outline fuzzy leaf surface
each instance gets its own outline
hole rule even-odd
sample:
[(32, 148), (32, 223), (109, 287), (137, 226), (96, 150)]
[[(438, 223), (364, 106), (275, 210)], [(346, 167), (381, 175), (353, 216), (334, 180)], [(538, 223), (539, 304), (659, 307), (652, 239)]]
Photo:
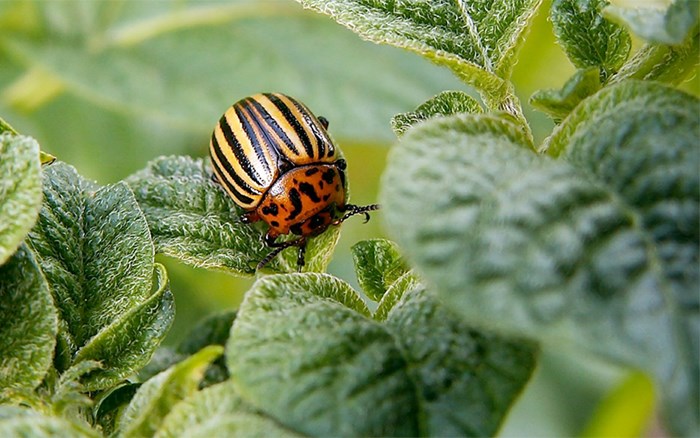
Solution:
[(554, 28), (555, 36), (571, 61), (577, 68), (582, 69), (589, 67), (599, 67), (602, 79), (606, 78), (619, 69), (622, 64), (626, 61), (631, 47), (631, 39), (625, 28), (604, 18), (601, 10), (608, 4), (607, 0), (555, 0), (552, 5), (550, 16)]
[(396, 280), (409, 270), (394, 243), (385, 239), (374, 239), (359, 242), (352, 246), (352, 251), (357, 278), (360, 285), (365, 293), (375, 301), (379, 301)]
[(86, 388), (106, 388), (134, 373), (147, 363), (164, 338), (174, 318), (174, 299), (170, 291), (166, 271), (162, 265), (156, 263), (154, 275), (154, 291), (148, 299), (131, 308), (108, 326), (104, 328), (76, 353), (74, 362), (78, 364), (84, 361), (100, 361), (102, 368), (83, 377), (83, 383)]
[(46, 276), (59, 312), (59, 342), (55, 363), (62, 372), (82, 359), (115, 363), (115, 368), (105, 367), (90, 374), (89, 390), (104, 388), (127, 376), (143, 365), (164, 335), (172, 319), (172, 298), (168, 290), (165, 272), (161, 267), (156, 270), (156, 293), (151, 292), (154, 281), (154, 251), (146, 221), (129, 187), (121, 183), (101, 188), (83, 178), (70, 166), (63, 163), (56, 163), (45, 168), (43, 178), (44, 203), (37, 223), (29, 235), (31, 245)]
[(41, 205), (41, 183), (39, 155), (39, 146), (36, 141), (28, 137), (14, 135), (12, 131), (4, 132), (0, 131), (0, 173), (3, 177), (0, 181), (0, 266), (11, 257), (36, 221)]
[(173, 407), (183, 399), (196, 392), (198, 385), (210, 363), (224, 352), (222, 346), (208, 346), (176, 365), (150, 379), (139, 388), (120, 419), (119, 427), (122, 436), (152, 436)]
[(156, 438), (198, 437), (203, 438), (218, 435), (232, 436), (291, 437), (300, 436), (284, 428), (272, 419), (257, 411), (239, 396), (232, 382), (226, 381), (199, 391), (174, 406), (155, 435)]
[(32, 253), (26, 245), (22, 245), (8, 261), (0, 267), (0, 344), (0, 401), (21, 400), (22, 394), (31, 392), (40, 384), (51, 364), (56, 340), (57, 324), (57, 313), (52, 301), (48, 285)]
[(550, 151), (566, 152), (566, 161), (555, 161), (532, 154), (505, 126), (489, 122), (487, 116), (458, 116), (426, 123), (408, 132), (391, 154), (381, 196), (389, 228), (422, 275), (437, 287), (443, 299), (470, 322), (516, 333), (554, 344), (572, 344), (599, 355), (653, 373), (663, 389), (667, 418), (676, 434), (692, 434), (698, 411), (698, 284), (699, 151), (697, 145), (697, 99), (660, 85), (633, 82), (606, 89), (579, 106), (562, 124), (552, 140)]
[(449, 67), (458, 77), (497, 100), (503, 97), (507, 87), (506, 81), (510, 78), (516, 54), (522, 42), (524, 33), (540, 3), (539, 0), (482, 1), (466, 0), (455, 1), (443, 0), (429, 2), (389, 1), (373, 2), (358, 0), (299, 0), (304, 6), (328, 15), (364, 38), (377, 43), (388, 44), (417, 52), (439, 64)]
[(31, 410), (17, 407), (4, 406), (0, 406), (0, 436), (7, 437), (17, 437), (50, 438), (57, 437), (96, 438), (101, 436), (98, 432), (85, 426), (76, 424), (63, 418), (43, 415)]
[[(227, 361), (234, 385), (245, 400), (290, 429), (311, 436), (393, 436), (448, 435), (457, 431), (458, 435), (477, 436), (493, 434), (516, 395), (528, 379), (534, 365), (534, 351), (529, 343), (522, 344), (477, 334), (445, 311), (437, 309), (437, 301), (421, 288), (405, 292), (383, 322), (373, 319), (357, 293), (347, 284), (331, 276), (310, 273), (270, 276), (260, 279), (248, 293), (233, 327), (227, 346)], [(489, 418), (461, 418), (463, 412), (489, 410)], [(487, 389), (497, 381), (497, 395)], [(454, 382), (454, 393), (450, 388), (450, 381)]]
[(392, 128), (397, 136), (401, 136), (409, 127), (420, 121), (428, 119), (435, 116), (450, 115), (460, 113), (482, 113), (483, 109), (477, 100), (465, 93), (460, 91), (444, 91), (418, 106), (414, 111), (398, 114), (393, 117), (391, 122)]
[(687, 39), (693, 29), (698, 24), (700, 11), (700, 3), (696, 0), (674, 0), (666, 10), (662, 9), (645, 7), (628, 8), (612, 5), (606, 6), (603, 11), (604, 15), (625, 25), (637, 35), (652, 43), (671, 45), (679, 45)]
[(682, 82), (692, 73), (700, 55), (700, 29), (696, 28), (680, 45), (653, 44), (647, 44), (640, 48), (620, 69), (610, 80), (610, 84), (621, 82), (627, 79), (652, 80), (676, 85)]
[(581, 70), (579, 70), (569, 79), (561, 90), (540, 90), (531, 96), (530, 101), (532, 106), (546, 113), (556, 121), (560, 121), (566, 117), (582, 100), (598, 91), (601, 87), (599, 70), (596, 66)]

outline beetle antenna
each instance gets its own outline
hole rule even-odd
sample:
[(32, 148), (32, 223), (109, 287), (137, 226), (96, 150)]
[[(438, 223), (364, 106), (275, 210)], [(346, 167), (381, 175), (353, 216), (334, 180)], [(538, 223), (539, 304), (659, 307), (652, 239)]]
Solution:
[(378, 204), (372, 204), (364, 206), (350, 205), (346, 205), (346, 213), (339, 219), (332, 223), (335, 225), (338, 225), (348, 219), (348, 218), (358, 214), (364, 214), (365, 218), (364, 224), (368, 222), (370, 218), (369, 212), (379, 210), (381, 206)]

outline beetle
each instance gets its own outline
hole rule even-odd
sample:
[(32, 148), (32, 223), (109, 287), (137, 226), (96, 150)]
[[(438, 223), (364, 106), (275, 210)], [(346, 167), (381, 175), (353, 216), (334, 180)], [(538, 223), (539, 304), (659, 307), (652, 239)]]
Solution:
[[(324, 117), (317, 117), (303, 104), (294, 98), (279, 93), (262, 93), (244, 98), (233, 104), (221, 117), (212, 134), (209, 149), (213, 171), (212, 180), (222, 186), (235, 203), (245, 211), (240, 218), (243, 223), (265, 222), (269, 227), (264, 237), (265, 244), (274, 249), (255, 267), (260, 270), (285, 248), (298, 247), (297, 266), (299, 271), (305, 263), (306, 244), (309, 238), (320, 234), (330, 227), (339, 225), (351, 216), (365, 214), (365, 222), (369, 220), (369, 212), (380, 208), (377, 204), (359, 206), (347, 203), (346, 163), (327, 132), (328, 122)], [(277, 238), (292, 233), (296, 239), (277, 242)]]

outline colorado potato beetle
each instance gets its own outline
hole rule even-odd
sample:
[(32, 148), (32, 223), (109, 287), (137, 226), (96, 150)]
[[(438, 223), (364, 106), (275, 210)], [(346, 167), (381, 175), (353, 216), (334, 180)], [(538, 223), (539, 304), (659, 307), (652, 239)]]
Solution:
[[(223, 187), (236, 204), (246, 211), (240, 218), (245, 224), (263, 220), (269, 227), (264, 239), (266, 245), (274, 249), (256, 265), (259, 270), (287, 247), (298, 247), (297, 263), (299, 271), (304, 264), (307, 239), (322, 233), (331, 225), (338, 225), (353, 215), (362, 214), (369, 220), (369, 211), (378, 210), (378, 205), (359, 206), (346, 203), (346, 163), (327, 132), (328, 122), (324, 117), (315, 117), (305, 105), (291, 97), (277, 93), (263, 93), (247, 97), (233, 104), (224, 114), (215, 128), (210, 141), (210, 155), (213, 168), (212, 179)], [(277, 243), (277, 237), (291, 233), (300, 237)]]

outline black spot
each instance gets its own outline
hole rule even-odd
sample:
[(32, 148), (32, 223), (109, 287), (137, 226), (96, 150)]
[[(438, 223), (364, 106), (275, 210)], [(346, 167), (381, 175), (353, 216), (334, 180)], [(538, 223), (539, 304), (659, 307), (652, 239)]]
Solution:
[(279, 213), (277, 204), (272, 203), (268, 206), (264, 206), (262, 209), (262, 213), (266, 215), (277, 216)]
[(308, 224), (310, 228), (314, 230), (323, 225), (323, 219), (320, 215), (316, 215), (311, 218), (311, 219)]
[(313, 186), (314, 185), (304, 182), (303, 182), (299, 184), (299, 189), (303, 194), (307, 196), (315, 203), (321, 202), (320, 201), (320, 199)]
[(315, 168), (308, 169), (305, 173), (306, 176), (311, 176), (319, 172), (319, 170), (317, 167), (313, 167)]
[(292, 203), (293, 209), (290, 213), (286, 220), (288, 221), (292, 220), (302, 212), (302, 204), (301, 197), (298, 190), (296, 188), (292, 188), (289, 193), (289, 197)]
[(347, 166), (347, 164), (345, 160), (344, 159), (340, 159), (335, 162), (336, 167), (341, 170), (345, 170)]
[(270, 224), (270, 225), (274, 227), (278, 227), (279, 226), (279, 222), (275, 221), (271, 221)]
[(328, 201), (328, 200), (330, 196), (330, 194), (327, 194), (323, 196), (323, 200), (324, 202)]
[(293, 234), (298, 235), (302, 235), (301, 224), (295, 224), (290, 227), (290, 230)]
[(335, 178), (335, 171), (332, 169), (328, 169), (323, 173), (322, 177), (325, 182), (331, 185)]
[(336, 192), (339, 192), (340, 190), (340, 185), (338, 184), (336, 184), (335, 189)]

